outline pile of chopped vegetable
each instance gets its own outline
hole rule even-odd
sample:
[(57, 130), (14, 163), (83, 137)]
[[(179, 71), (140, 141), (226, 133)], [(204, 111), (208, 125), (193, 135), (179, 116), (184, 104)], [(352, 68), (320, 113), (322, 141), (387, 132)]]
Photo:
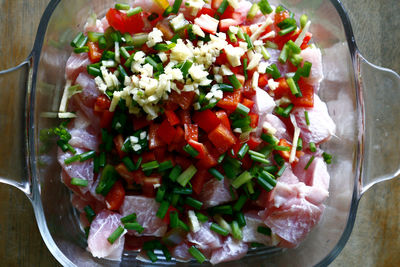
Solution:
[[(139, 5), (117, 4), (107, 12), (106, 19), (89, 21), (84, 32), (79, 33), (72, 41), (73, 58), (87, 57), (73, 79), (67, 74), (68, 81), (59, 113), (61, 118), (73, 118), (51, 131), (59, 136), (59, 161), (63, 168), (63, 181), (70, 187), (81, 204), (74, 204), (83, 213), (82, 225), (88, 229), (88, 249), (94, 256), (119, 260), (123, 247), (139, 249), (141, 259), (158, 260), (157, 251), (162, 251), (167, 260), (174, 258), (188, 260), (192, 257), (201, 263), (208, 259), (214, 264), (239, 258), (245, 255), (249, 247), (263, 245), (289, 247), (298, 244), (318, 221), (321, 213), (304, 223), (307, 227), (294, 241), (286, 237), (279, 222), (271, 222), (272, 218), (289, 216), (275, 198), (286, 181), (288, 189), (297, 184), (286, 180), (285, 176), (299, 177), (296, 168), (306, 175), (308, 170), (318, 168), (321, 157), (328, 164), (333, 158), (318, 147), (333, 134), (331, 124), (321, 131), (313, 130), (314, 105), (319, 82), (311, 82), (315, 64), (303, 58), (303, 51), (320, 51), (311, 44), (310, 22), (305, 14), (301, 16), (298, 24), (293, 13), (281, 6), (273, 7), (265, 0), (253, 4), (239, 0), (181, 1), (155, 0), (153, 4)], [(89, 76), (90, 83), (95, 83), (96, 95), (90, 105), (84, 84), (78, 82), (84, 75)], [(287, 190), (293, 192), (313, 187), (318, 183), (296, 178), (300, 188)], [(322, 202), (327, 196), (327, 187), (318, 203), (311, 196), (304, 201), (322, 210)], [(110, 228), (107, 233), (99, 237), (98, 228), (93, 229), (94, 222)], [(216, 239), (212, 246), (197, 236), (204, 232)], [(150, 237), (145, 243), (134, 236)], [(89, 138), (95, 138), (94, 146), (88, 145)], [(84, 137), (77, 136), (77, 131), (84, 131)], [(304, 195), (295, 195), (303, 202)], [(77, 123), (78, 119), (87, 123)]]

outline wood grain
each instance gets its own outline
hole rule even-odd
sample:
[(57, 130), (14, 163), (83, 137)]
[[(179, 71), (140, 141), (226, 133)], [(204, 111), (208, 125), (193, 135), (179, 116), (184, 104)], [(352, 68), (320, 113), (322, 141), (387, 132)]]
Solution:
[[(398, 179), (377, 185), (367, 192), (361, 200), (354, 229), (349, 241), (340, 255), (331, 265), (336, 266), (400, 266), (400, 239), (398, 235), (400, 229), (400, 180)], [(30, 203), (23, 193), (6, 185), (0, 185), (0, 266), (58, 266), (57, 262), (49, 252), (40, 236)], [(363, 55), (373, 63), (390, 68), (400, 73), (400, 51), (397, 46), (400, 39), (400, 6), (398, 0), (341, 0), (348, 10), (352, 23), (357, 43)], [(28, 56), (32, 47), (38, 24), (41, 16), (49, 0), (0, 0), (0, 31), (2, 38), (0, 42), (0, 70), (6, 69), (16, 65)]]

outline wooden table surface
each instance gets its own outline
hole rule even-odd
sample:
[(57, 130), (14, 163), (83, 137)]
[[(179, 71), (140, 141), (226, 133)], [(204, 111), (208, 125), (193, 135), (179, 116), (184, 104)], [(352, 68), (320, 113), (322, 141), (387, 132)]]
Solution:
[[(366, 193), (361, 200), (353, 232), (343, 251), (330, 266), (400, 266), (400, 237), (400, 179), (395, 179), (375, 186)], [(57, 262), (47, 249), (39, 233), (31, 205), (23, 193), (16, 189), (5, 185), (0, 185), (0, 266), (58, 266)], [(384, 67), (391, 68), (400, 74), (400, 4), (398, 0), (341, 0), (349, 13), (358, 46), (363, 55), (373, 63)], [(12, 67), (19, 63), (30, 53), (40, 18), (49, 0), (0, 0), (0, 70)]]

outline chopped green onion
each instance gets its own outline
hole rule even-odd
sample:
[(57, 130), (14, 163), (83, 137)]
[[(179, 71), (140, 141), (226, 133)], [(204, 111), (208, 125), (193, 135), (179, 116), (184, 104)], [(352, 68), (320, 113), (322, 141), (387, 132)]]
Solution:
[(135, 53), (131, 54), (130, 56), (126, 61), (124, 65), (126, 66), (124, 67), (131, 68), (131, 65), (134, 60)]
[(290, 147), (286, 146), (281, 146), (277, 145), (273, 147), (275, 148), (273, 149), (280, 151), (289, 151), (292, 149)]
[(332, 155), (329, 154), (325, 152), (323, 152), (322, 155), (324, 160), (327, 164), (331, 164), (332, 160)]
[(161, 185), (157, 190), (155, 199), (156, 199), (157, 202), (162, 202), (162, 200), (163, 200), (167, 189), (166, 188), (164, 185)]
[(179, 34), (177, 34), (173, 36), (170, 41), (173, 43), (177, 43), (177, 41), (180, 37)]
[(264, 188), (267, 192), (271, 191), (273, 188), (273, 186), (266, 181), (266, 180), (261, 177), (257, 177), (257, 179), (256, 179), (259, 185)]
[(286, 80), (286, 81), (289, 87), (292, 94), (297, 97), (302, 97), (302, 94), (298, 87), (293, 79), (294, 78), (289, 78), (287, 79)]
[(80, 155), (75, 155), (71, 157), (65, 159), (64, 162), (66, 164), (70, 164), (79, 160), (80, 159)]
[(92, 222), (96, 215), (93, 209), (88, 205), (84, 207), (84, 210), (86, 214), (86, 216), (90, 224)]
[(224, 177), (223, 174), (221, 174), (218, 170), (214, 168), (211, 168), (207, 171), (211, 174), (218, 180), (220, 181), (223, 180)]
[(181, 68), (180, 69), (183, 75), (183, 77), (186, 77), (188, 74), (189, 69), (190, 69), (193, 64), (193, 62), (189, 60), (186, 60), (183, 64)]
[(177, 14), (179, 10), (182, 3), (182, 0), (175, 0), (173, 6), (172, 5), (172, 9), (171, 13)]
[(252, 175), (247, 171), (245, 171), (237, 177), (232, 183), (232, 186), (236, 189), (243, 185), (244, 184), (252, 179)]
[(118, 177), (118, 174), (115, 169), (112, 165), (106, 165), (103, 170), (100, 179), (100, 181), (95, 190), (97, 194), (102, 194), (100, 195), (106, 196), (113, 186), (116, 181)]
[(179, 225), (179, 217), (177, 211), (172, 211), (169, 213), (170, 219), (170, 224), (171, 228), (177, 228)]
[(276, 8), (275, 12), (278, 13), (285, 11), (285, 8), (281, 5), (280, 5), (277, 7)]
[(209, 218), (207, 218), (209, 217), (199, 212), (197, 212), (195, 213), (199, 221), (203, 223), (208, 221)]
[(277, 64), (273, 64), (269, 66), (266, 69), (266, 73), (270, 74), (271, 75), (273, 79), (277, 79), (282, 76), (281, 75), (281, 74), (279, 70), (276, 65)]
[(102, 34), (104, 33), (93, 32), (89, 31), (88, 33), (87, 31), (88, 40), (92, 42), (98, 42), (99, 38), (104, 35)]
[(122, 161), (127, 168), (129, 172), (130, 170), (131, 172), (137, 169), (136, 168), (136, 167), (132, 160), (128, 157), (124, 157), (122, 160)]
[(159, 164), (159, 169), (158, 167), (159, 172), (160, 172), (170, 169), (174, 167), (173, 164), (171, 160), (166, 160), (168, 161), (165, 161)]
[(141, 166), (143, 171), (145, 172), (148, 171), (156, 169), (159, 167), (159, 163), (156, 161), (152, 161), (144, 163)]
[(276, 163), (280, 166), (283, 166), (285, 162), (285, 161), (277, 152), (274, 156), (274, 159)]
[(244, 116), (248, 115), (248, 114), (250, 111), (250, 109), (246, 106), (240, 103), (238, 103), (236, 108), (235, 112), (240, 114)]
[(301, 151), (303, 147), (303, 143), (302, 138), (299, 137), (298, 140), (296, 148), (297, 151)]
[(267, 227), (261, 226), (260, 225), (257, 229), (257, 233), (258, 232), (264, 235), (271, 236), (271, 229)]
[(231, 215), (233, 214), (233, 210), (231, 205), (220, 205), (222, 206), (217, 206), (212, 208), (211, 210), (212, 214), (224, 214)]
[(104, 36), (100, 36), (98, 42), (99, 48), (102, 49), (106, 49), (107, 47), (107, 42), (105, 37)]
[(261, 138), (264, 141), (272, 145), (274, 145), (278, 144), (279, 141), (274, 135), (262, 133)]
[(123, 217), (120, 219), (123, 224), (130, 223), (128, 222), (133, 222), (135, 221), (137, 217), (136, 213), (133, 213), (128, 215), (124, 217)]
[(248, 13), (247, 14), (247, 19), (251, 20), (255, 17), (257, 13), (260, 9), (259, 5), (257, 3), (253, 3), (253, 4), (250, 9)]
[(246, 81), (248, 78), (247, 66), (248, 60), (249, 59), (245, 58), (243, 60), (243, 70), (245, 78)]
[(268, 165), (270, 166), (265, 166), (263, 169), (268, 172), (271, 173), (276, 173), (278, 171), (278, 167), (274, 165)]
[(89, 74), (96, 77), (99, 76), (101, 76), (101, 72), (100, 69), (96, 68), (92, 66), (88, 65), (87, 68), (87, 70), (88, 74)]
[(120, 54), (124, 57), (122, 58), (127, 59), (131, 56), (130, 55), (126, 49), (125, 47), (120, 47)]
[(224, 154), (220, 155), (217, 161), (218, 163), (222, 163), (222, 162), (224, 159), (226, 155), (226, 153), (222, 153)]
[(232, 221), (231, 225), (232, 231), (232, 235), (235, 239), (240, 240), (244, 239), (243, 238), (243, 234), (241, 230), (237, 221)]
[(236, 43), (237, 41), (236, 35), (229, 30), (227, 32), (229, 38), (232, 43)]
[(246, 33), (244, 33), (245, 40), (247, 43), (247, 48), (249, 49), (253, 49), (254, 47), (254, 46), (248, 34)]
[(172, 256), (168, 249), (165, 245), (164, 246), (163, 244), (161, 249), (167, 261), (171, 261), (172, 257)]
[(297, 26), (293, 25), (279, 31), (278, 34), (279, 36), (283, 36), (296, 30), (297, 28)]
[(99, 167), (105, 167), (106, 165), (106, 154), (105, 152), (101, 152), (99, 158)]
[(218, 9), (217, 8), (217, 13), (221, 14), (222, 15), (225, 11), (227, 8), (229, 4), (227, 0), (223, 0)]
[(246, 224), (246, 222), (243, 212), (237, 212), (236, 215), (237, 216), (235, 216), (239, 226), (242, 227), (244, 227)]
[(180, 165), (175, 165), (175, 166), (171, 171), (169, 175), (169, 177), (172, 181), (176, 181), (177, 177), (178, 178), (182, 171), (182, 169)]
[(247, 197), (244, 195), (240, 195), (239, 198), (235, 204), (234, 203), (233, 210), (237, 212), (238, 211), (240, 211), (243, 207), (247, 200)]
[(278, 49), (279, 48), (277, 44), (273, 42), (269, 41), (266, 41), (266, 44), (267, 48), (276, 49)]
[(70, 184), (71, 182), (71, 185), (79, 186), (84, 187), (88, 186), (88, 181), (83, 179), (77, 178), (73, 177), (75, 178), (72, 178)]
[(120, 226), (118, 226), (118, 228), (106, 239), (108, 240), (110, 244), (112, 244), (121, 236), (124, 231), (124, 228)]
[(246, 154), (249, 150), (249, 145), (246, 143), (244, 143), (239, 150), (237, 154), (237, 156), (239, 159), (243, 159)]
[(265, 245), (261, 243), (255, 242), (251, 242), (250, 245), (252, 248), (256, 248), (265, 247)]
[(185, 187), (186, 185), (195, 174), (197, 171), (196, 167), (193, 165), (192, 165), (189, 167), (177, 177), (176, 181), (182, 186)]
[(156, 256), (153, 250), (145, 250), (146, 253), (149, 258), (153, 263), (157, 261), (158, 259), (157, 254)]
[(286, 165), (283, 165), (276, 174), (277, 177), (283, 176), (282, 175), (286, 168)]
[(300, 65), (303, 60), (303, 58), (298, 54), (292, 54), (290, 58), (289, 59), (292, 64), (297, 67)]
[(148, 56), (145, 59), (145, 63), (147, 63), (151, 65), (152, 67), (158, 71), (162, 71), (163, 70), (162, 68), (162, 64), (160, 68), (160, 66), (152, 57)]
[(225, 92), (233, 92), (234, 90), (233, 86), (228, 84), (220, 83), (222, 84), (218, 84), (220, 90), (224, 91)]
[(183, 188), (175, 187), (174, 189), (173, 187), (173, 192), (174, 194), (183, 195), (191, 195), (193, 192), (192, 188)]
[(228, 76), (228, 79), (232, 85), (235, 89), (239, 89), (243, 86), (242, 85), (237, 78), (235, 74)]
[(171, 205), (173, 206), (177, 206), (178, 203), (180, 199), (180, 195), (178, 194), (172, 194), (171, 199)]
[(312, 63), (311, 63), (307, 61), (305, 61), (302, 68), (301, 67), (302, 73), (301, 75), (304, 77), (309, 77), (311, 71)]
[(289, 48), (287, 44), (285, 44), (282, 49), (278, 59), (281, 64), (286, 63), (287, 60), (289, 56)]
[(167, 51), (171, 49), (177, 45), (175, 43), (165, 44), (161, 43), (157, 43), (153, 48), (158, 51)]
[(185, 200), (185, 203), (190, 206), (194, 207), (196, 209), (201, 209), (201, 208), (203, 204), (204, 203), (191, 197), (187, 197)]
[(134, 8), (133, 8), (127, 11), (127, 14), (126, 12), (127, 17), (131, 17), (131, 16), (141, 13), (143, 11), (141, 7), (139, 6)]
[(80, 41), (83, 37), (84, 39), (84, 36), (82, 32), (79, 32), (75, 37), (71, 43), (70, 44), (71, 46), (75, 48), (80, 46), (78, 46), (80, 43)]
[(196, 157), (199, 155), (199, 152), (189, 144), (188, 144), (184, 146), (183, 149), (186, 152), (191, 156), (195, 158)]
[(273, 10), (268, 1), (269, 0), (262, 0), (258, 2), (258, 6), (259, 6), (261, 11), (264, 15), (269, 14), (273, 11)]
[(215, 223), (212, 223), (210, 227), (210, 231), (211, 230), (223, 236), (227, 236), (229, 233), (229, 231), (223, 228), (219, 225)]
[(95, 151), (88, 151), (86, 152), (85, 152), (79, 155), (80, 157), (80, 162), (82, 162), (95, 157), (96, 153)]
[(144, 33), (137, 33), (132, 36), (132, 40), (131, 44), (135, 47), (140, 47), (147, 42), (148, 38), (148, 34)]
[(290, 114), (290, 113), (294, 107), (294, 105), (293, 104), (289, 104), (286, 108), (278, 107), (275, 108), (275, 112), (279, 115), (283, 117), (288, 118)]
[(274, 176), (266, 171), (262, 171), (260, 174), (260, 176), (270, 184), (275, 187), (277, 182)]
[(309, 144), (309, 148), (311, 152), (316, 152), (317, 151), (316, 146), (314, 142), (310, 142)]
[(170, 205), (171, 204), (167, 201), (162, 201), (158, 210), (156, 214), (157, 217), (161, 219), (163, 219), (165, 216), (167, 212)]
[(239, 28), (237, 33), (237, 37), (240, 39), (245, 40), (244, 34), (242, 30)]
[(115, 9), (120, 10), (129, 10), (130, 8), (131, 7), (127, 4), (120, 3), (116, 3), (115, 5)]
[(189, 248), (188, 251), (199, 263), (203, 263), (206, 259), (206, 258), (203, 253), (202, 253), (194, 246), (193, 246)]
[(249, 154), (252, 156), (263, 158), (265, 158), (267, 157), (263, 154), (259, 152), (253, 150), (249, 150)]
[(306, 109), (304, 112), (304, 114), (307, 126), (311, 125), (310, 124), (310, 122), (308, 112)]
[(270, 59), (271, 56), (268, 51), (264, 46), (261, 46), (261, 54), (262, 54), (264, 59), (266, 60)]
[(250, 193), (248, 194), (254, 194), (254, 187), (252, 181), (250, 181), (246, 183), (246, 187), (248, 192)]
[(74, 48), (74, 53), (78, 54), (81, 53), (85, 53), (89, 52), (89, 48), (88, 46), (84, 46), (82, 47)]
[(304, 15), (301, 15), (300, 19), (300, 23), (301, 29), (303, 29), (307, 23), (308, 19), (308, 16), (306, 14), (302, 14)]
[(143, 226), (141, 225), (137, 222), (129, 222), (124, 224), (125, 229), (129, 230), (133, 230), (138, 232), (139, 234), (143, 232), (144, 230)]
[(311, 157), (304, 168), (304, 170), (307, 170), (313, 161), (315, 157), (313, 154)]
[(250, 159), (256, 162), (262, 163), (265, 164), (270, 164), (270, 161), (266, 159), (263, 157), (262, 158), (260, 157), (255, 156), (251, 155), (250, 154)]

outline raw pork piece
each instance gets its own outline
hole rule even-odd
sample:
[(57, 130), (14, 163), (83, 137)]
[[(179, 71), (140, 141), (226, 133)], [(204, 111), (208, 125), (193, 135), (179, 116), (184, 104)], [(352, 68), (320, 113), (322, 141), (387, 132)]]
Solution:
[(222, 263), (220, 262), (233, 261), (239, 259), (246, 255), (249, 246), (242, 241), (238, 241), (234, 240), (231, 236), (228, 236), (226, 240), (224, 242), (221, 248), (218, 249), (213, 251), (211, 256), (210, 263), (215, 264)]
[(91, 63), (88, 56), (88, 53), (83, 53), (75, 54), (77, 53), (72, 53), (70, 57), (69, 57), (67, 61), (65, 70), (66, 72), (66, 80), (71, 80), (73, 84), (75, 80), (80, 73), (86, 70), (86, 66)]
[[(72, 152), (63, 152), (60, 148), (58, 151), (58, 161), (63, 168), (62, 179), (65, 184), (72, 190), (79, 193), (84, 195), (85, 193), (89, 191), (92, 186), (94, 181), (93, 168), (93, 160), (91, 159), (87, 160), (83, 162), (78, 161), (70, 164), (64, 164), (64, 160), (73, 156)], [(79, 186), (74, 186), (70, 184), (71, 179), (72, 177), (77, 178), (83, 179), (88, 181), (88, 186), (83, 187)], [(87, 151), (79, 148), (76, 148), (76, 154), (81, 154)]]
[(96, 86), (94, 79), (90, 75), (85, 72), (81, 72), (77, 77), (76, 80), (76, 84), (78, 84), (82, 87), (82, 91), (79, 95), (83, 103), (87, 106), (93, 108), (94, 105), (97, 98), (100, 94), (100, 93)]
[(229, 191), (229, 181), (226, 179), (222, 179), (224, 180), (220, 181), (214, 178), (212, 178), (204, 184), (203, 188), (199, 196), (199, 200), (203, 202), (203, 207), (206, 208), (212, 207), (225, 203), (229, 202), (233, 200), (231, 195)]
[[(160, 205), (156, 201), (154, 198), (150, 198), (141, 196), (125, 196), (124, 201), (120, 209), (120, 213), (124, 216), (134, 213), (136, 213), (137, 217), (137, 222), (144, 227), (144, 231), (140, 235), (151, 236), (158, 236), (160, 237), (164, 235), (167, 229), (167, 224), (162, 220), (156, 216), (157, 211)], [(136, 231), (128, 231), (132, 234), (139, 235)]]
[[(271, 124), (269, 125), (276, 129), (276, 133), (274, 135), (276, 138), (281, 139), (291, 140), (292, 139), (287, 131), (286, 125), (276, 116), (272, 114), (268, 113), (264, 118), (263, 124), (265, 122)], [(263, 125), (260, 126), (263, 127)]]
[(87, 22), (84, 27), (84, 32), (86, 33), (90, 31), (93, 32), (104, 33), (105, 31), (109, 26), (108, 19), (107, 21), (106, 17), (103, 17), (101, 20), (97, 19), (96, 18), (95, 24), (89, 25), (89, 23)]
[(210, 256), (211, 251), (220, 247), (221, 247), (222, 242), (220, 236), (216, 233), (215, 232), (210, 230), (211, 222), (206, 222), (201, 225), (200, 230), (195, 233), (191, 232), (187, 235), (187, 237), (188, 241), (196, 245), (197, 248), (201, 250), (206, 257)]
[(246, 220), (246, 224), (242, 229), (243, 238), (242, 242), (256, 242), (261, 243), (267, 245), (271, 245), (271, 237), (270, 237), (258, 232), (257, 229), (260, 226), (266, 226), (260, 217), (258, 216), (257, 211), (253, 210), (255, 211), (249, 211), (244, 214), (245, 220)]
[(258, 88), (257, 87), (256, 92), (254, 98), (256, 113), (258, 113), (260, 117), (264, 117), (264, 115), (268, 113), (272, 113), (272, 112), (276, 105), (274, 100), (265, 90)]
[(78, 147), (84, 149), (97, 151), (99, 146), (100, 138), (95, 132), (91, 126), (90, 122), (82, 113), (78, 111), (77, 116), (73, 121), (72, 126), (70, 126), (68, 130), (71, 135), (71, 138), (68, 143), (74, 147)]
[[(317, 95), (314, 95), (314, 106), (312, 109), (308, 108), (296, 108), (292, 111), (295, 116), (297, 125), (301, 130), (301, 137), (307, 144), (311, 142), (318, 144), (328, 140), (335, 132), (336, 126), (335, 124), (329, 115), (327, 107), (325, 103), (321, 101)], [(304, 113), (307, 109), (310, 125), (307, 125)]]
[(309, 47), (301, 51), (300, 55), (303, 59), (303, 65), (305, 61), (312, 63), (311, 72), (310, 71), (310, 76), (304, 79), (311, 85), (313, 85), (316, 90), (316, 94), (318, 92), (319, 86), (320, 81), (323, 79), (323, 73), (322, 64), (321, 53), (320, 49), (316, 48), (311, 48)]
[(181, 243), (170, 250), (171, 254), (177, 261), (181, 261), (186, 262), (191, 260), (192, 258), (191, 254), (187, 250), (191, 247), (185, 242), (183, 242)]
[(125, 238), (123, 233), (112, 245), (107, 239), (121, 224), (120, 219), (122, 215), (106, 210), (104, 210), (97, 215), (93, 221), (91, 225), (89, 234), (88, 239), (88, 251), (91, 252), (94, 257), (105, 258), (111, 260), (120, 261), (121, 257), (124, 247)]

